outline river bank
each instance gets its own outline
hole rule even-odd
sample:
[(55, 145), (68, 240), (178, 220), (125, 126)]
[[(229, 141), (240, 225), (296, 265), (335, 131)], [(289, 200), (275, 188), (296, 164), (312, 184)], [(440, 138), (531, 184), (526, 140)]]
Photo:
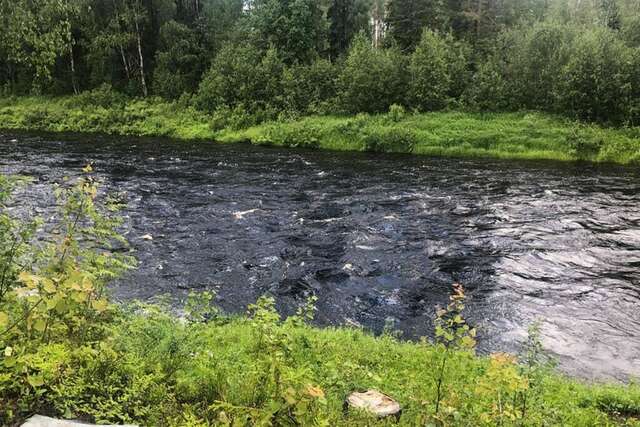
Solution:
[(6, 98), (0, 100), (0, 129), (34, 131), (102, 133), (127, 136), (157, 136), (188, 140), (213, 140), (221, 142), (248, 142), (252, 144), (348, 151), (362, 151), (408, 153), (433, 156), (484, 157), (507, 159), (538, 159), (572, 161), (581, 160), (627, 164), (640, 162), (640, 131), (636, 128), (613, 129), (584, 124), (537, 112), (499, 113), (482, 114), (459, 112), (408, 113), (399, 108), (382, 115), (332, 116), (317, 116), (252, 125), (245, 118), (212, 116), (180, 103), (169, 103), (157, 99), (116, 101), (95, 99), (89, 94), (59, 98)]
[[(196, 302), (186, 318), (180, 318), (158, 306), (140, 306), (109, 307), (108, 320), (100, 325), (107, 331), (100, 340), (77, 347), (71, 340), (42, 346), (28, 363), (32, 377), (43, 379), (31, 387), (25, 380), (23, 393), (38, 392), (42, 395), (29, 397), (30, 405), (20, 404), (20, 395), (0, 392), (0, 421), (20, 421), (36, 412), (58, 417), (68, 417), (99, 423), (133, 423), (142, 425), (193, 426), (269, 425), (365, 426), (460, 425), (493, 426), (498, 425), (639, 426), (640, 389), (637, 385), (589, 384), (559, 374), (540, 362), (541, 353), (535, 354), (536, 342), (519, 358), (501, 352), (483, 358), (467, 351), (451, 350), (425, 342), (419, 343), (399, 341), (391, 334), (375, 337), (356, 328), (318, 328), (306, 325), (303, 316), (281, 321), (267, 299), (250, 308), (250, 317), (226, 318)], [(344, 410), (343, 404), (348, 393), (370, 389), (380, 390), (401, 404), (402, 414), (398, 419), (379, 420), (365, 413)], [(437, 413), (435, 407), (439, 393), (441, 401)], [(446, 363), (444, 371), (438, 371), (444, 359)]]

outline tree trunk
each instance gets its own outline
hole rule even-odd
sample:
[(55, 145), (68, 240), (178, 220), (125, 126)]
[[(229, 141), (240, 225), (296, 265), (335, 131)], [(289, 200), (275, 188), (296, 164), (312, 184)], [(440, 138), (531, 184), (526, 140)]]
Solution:
[(73, 44), (69, 43), (68, 47), (70, 59), (71, 76), (73, 91), (76, 96), (79, 92), (76, 77), (75, 63), (73, 49)]
[(128, 64), (124, 50), (122, 46), (123, 45), (119, 45), (119, 49), (121, 56), (123, 64), (127, 78), (127, 80), (130, 80), (130, 68)]
[(139, 27), (137, 13), (135, 17), (135, 22), (137, 41), (138, 54), (139, 56), (140, 70), (141, 87), (142, 85), (143, 94), (146, 98), (148, 95), (148, 91), (146, 83), (144, 65), (144, 61), (142, 51), (142, 47), (140, 31)]

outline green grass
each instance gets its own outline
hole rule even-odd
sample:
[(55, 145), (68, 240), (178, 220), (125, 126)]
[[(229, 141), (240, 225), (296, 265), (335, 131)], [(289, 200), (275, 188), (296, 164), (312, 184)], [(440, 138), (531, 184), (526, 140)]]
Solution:
[[(277, 323), (247, 318), (223, 319), (209, 323), (186, 323), (150, 308), (143, 314), (127, 315), (113, 326), (108, 337), (92, 347), (76, 348), (69, 344), (42, 345), (33, 357), (34, 365), (43, 372), (48, 392), (41, 397), (39, 411), (59, 416), (64, 414), (100, 422), (136, 422), (145, 425), (203, 426), (213, 425), (285, 425), (369, 426), (384, 425), (437, 425), (434, 412), (436, 373), (443, 350), (429, 344), (399, 341), (389, 336), (375, 337), (358, 329), (344, 328), (315, 328), (301, 324)], [(588, 385), (545, 370), (536, 384), (529, 386), (528, 404), (523, 418), (520, 407), (513, 408), (509, 388), (514, 380), (508, 366), (492, 371), (490, 358), (474, 356), (468, 353), (452, 352), (448, 361), (444, 384), (444, 398), (439, 419), (449, 426), (587, 426), (640, 425), (635, 417), (640, 416), (640, 387), (611, 384)], [(344, 413), (343, 404), (349, 392), (371, 388), (382, 391), (398, 401), (404, 410), (400, 419), (378, 421), (361, 413)], [(308, 396), (309, 385), (322, 392), (322, 398)], [(499, 415), (498, 402), (506, 413)]]
[(315, 116), (289, 121), (269, 122), (244, 129), (229, 129), (215, 130), (210, 124), (214, 122), (211, 116), (179, 103), (168, 103), (159, 99), (139, 100), (124, 100), (114, 103), (93, 101), (90, 94), (75, 97), (55, 98), (9, 98), (0, 100), (0, 128), (20, 130), (63, 132), (84, 132), (139, 136), (160, 136), (181, 139), (214, 140), (220, 142), (247, 142), (263, 145), (316, 148), (329, 150), (394, 152), (436, 156), (473, 157), (487, 157), (507, 159), (542, 159), (568, 161), (581, 160), (627, 164), (640, 162), (640, 130), (636, 128), (605, 128), (595, 125), (589, 125), (538, 112), (496, 113), (438, 112), (419, 114), (396, 114), (344, 116)]

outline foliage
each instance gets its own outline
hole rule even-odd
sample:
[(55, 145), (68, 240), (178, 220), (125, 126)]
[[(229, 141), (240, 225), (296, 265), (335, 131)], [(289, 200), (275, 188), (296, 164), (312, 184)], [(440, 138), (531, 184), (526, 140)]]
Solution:
[[(446, 419), (441, 418), (440, 405), (443, 400), (445, 391), (443, 388), (445, 386), (447, 371), (447, 363), (449, 360), (450, 352), (457, 350), (461, 352), (474, 352), (476, 341), (475, 343), (476, 330), (468, 325), (463, 317), (466, 296), (463, 287), (458, 284), (454, 284), (452, 293), (449, 298), (450, 302), (445, 308), (438, 309), (436, 313), (435, 326), (435, 332), (436, 348), (440, 349), (436, 364), (437, 370), (435, 381), (436, 386), (435, 409), (435, 418), (444, 423)], [(447, 415), (452, 415), (453, 411), (447, 407)]]
[(450, 88), (452, 84), (453, 75), (449, 72), (448, 57), (449, 47), (446, 40), (438, 34), (429, 30), (425, 30), (419, 43), (411, 57), (409, 71), (411, 78), (410, 87), (411, 105), (422, 111), (428, 111), (440, 109), (445, 106)]
[(264, 50), (275, 48), (281, 53), (288, 64), (298, 62), (307, 63), (314, 59), (319, 52), (323, 52), (325, 46), (327, 23), (319, 3), (314, 0), (252, 0), (251, 24), (255, 32), (256, 44)]
[[(102, 208), (96, 204), (97, 186), (90, 174), (92, 168), (88, 165), (84, 170), (87, 175), (70, 188), (57, 188), (55, 192), (60, 208), (51, 231), (60, 236), (59, 241), (34, 249), (32, 262), (26, 266), (19, 264), (14, 252), (6, 254), (2, 261), (3, 270), (13, 272), (18, 265), (21, 272), (9, 276), (0, 301), (0, 347), (4, 349), (4, 356), (0, 365), (0, 382), (4, 403), (0, 420), (25, 409), (46, 407), (57, 388), (64, 380), (74, 348), (90, 348), (106, 336), (107, 326), (113, 311), (105, 295), (105, 283), (132, 265), (130, 257), (108, 251), (114, 241), (126, 242), (114, 231), (120, 221), (108, 213), (117, 209), (117, 205), (109, 199)], [(17, 226), (14, 241), (19, 237), (24, 245), (24, 235)]]
[(406, 86), (405, 82), (404, 67), (405, 63), (404, 58), (398, 51), (392, 49), (386, 50), (381, 50), (373, 48), (365, 35), (361, 33), (354, 40), (343, 69), (339, 77), (340, 102), (342, 107), (345, 111), (353, 113), (362, 112), (384, 112), (388, 110), (389, 106), (395, 103), (404, 104)]
[(582, 33), (577, 39), (573, 47), (571, 57), (565, 66), (561, 94), (561, 102), (565, 111), (569, 112), (582, 119), (603, 122), (609, 121), (619, 123), (624, 121), (630, 101), (631, 91), (631, 75), (636, 72), (631, 67), (633, 59), (633, 53), (610, 29), (601, 29)]
[[(241, 105), (233, 108), (223, 107), (208, 115), (191, 107), (188, 97), (172, 104), (158, 99), (139, 100), (123, 98), (118, 106), (107, 108), (92, 105), (91, 96), (81, 95), (56, 99), (36, 97), (26, 98), (0, 99), (0, 121), (6, 129), (37, 130), (59, 132), (97, 132), (110, 134), (138, 136), (164, 136), (180, 139), (228, 142), (251, 142), (255, 144), (330, 149), (328, 150), (398, 152), (437, 156), (486, 157), (509, 159), (548, 159), (565, 161), (582, 160), (627, 164), (640, 162), (640, 148), (637, 128), (616, 129), (584, 124), (541, 113), (476, 113), (444, 112), (400, 114), (401, 103), (389, 108), (389, 113), (376, 115), (360, 114), (353, 116), (314, 116), (299, 118), (287, 111), (259, 110), (251, 112)], [(317, 108), (329, 108), (327, 103)]]
[[(4, 1), (0, 2), (0, 22), (5, 30), (0, 37), (0, 93), (6, 95), (45, 94), (49, 95), (74, 94), (107, 87), (130, 97), (157, 95), (171, 102), (196, 93), (193, 105), (204, 112), (228, 118), (234, 125), (258, 123), (268, 119), (287, 119), (312, 114), (383, 113), (394, 103), (424, 112), (443, 108), (488, 111), (536, 110), (609, 125), (637, 125), (640, 115), (640, 82), (636, 71), (640, 58), (640, 15), (636, 0), (602, 0), (591, 2), (568, 2), (564, 0), (519, 0), (510, 2), (446, 0), (249, 0), (152, 0), (82, 0)], [(106, 108), (122, 104), (114, 95), (114, 105), (99, 103)], [(35, 114), (33, 123), (47, 121)]]
[(154, 73), (153, 88), (156, 93), (168, 99), (178, 99), (184, 92), (193, 93), (196, 89), (204, 70), (204, 52), (198, 43), (197, 36), (194, 31), (185, 25), (174, 21), (168, 21), (160, 30), (160, 47), (155, 56), (156, 67)]

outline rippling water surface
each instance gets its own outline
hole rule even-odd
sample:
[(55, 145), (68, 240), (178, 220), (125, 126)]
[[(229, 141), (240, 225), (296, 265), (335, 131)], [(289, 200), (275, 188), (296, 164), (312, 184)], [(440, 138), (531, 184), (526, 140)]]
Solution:
[[(275, 295), (283, 312), (291, 312), (311, 294), (318, 296), (319, 324), (356, 324), (378, 332), (391, 321), (408, 339), (430, 334), (435, 305), (444, 303), (452, 282), (462, 282), (470, 295), (468, 319), (479, 328), (481, 351), (516, 351), (529, 323), (541, 319), (545, 347), (559, 358), (563, 370), (588, 378), (640, 376), (640, 169), (563, 163), (470, 160), (300, 151), (156, 140), (6, 135), (0, 137), (0, 172), (34, 175), (35, 185), (17, 195), (17, 209), (26, 209), (45, 216), (52, 202), (51, 185), (77, 173), (90, 160), (107, 189), (121, 192), (127, 201), (125, 233), (136, 251), (141, 266), (113, 286), (118, 298), (148, 298), (169, 292), (178, 300), (192, 290), (214, 289), (218, 294), (217, 304), (226, 310), (238, 313), (264, 293)], [(141, 239), (149, 233), (154, 240)]]

